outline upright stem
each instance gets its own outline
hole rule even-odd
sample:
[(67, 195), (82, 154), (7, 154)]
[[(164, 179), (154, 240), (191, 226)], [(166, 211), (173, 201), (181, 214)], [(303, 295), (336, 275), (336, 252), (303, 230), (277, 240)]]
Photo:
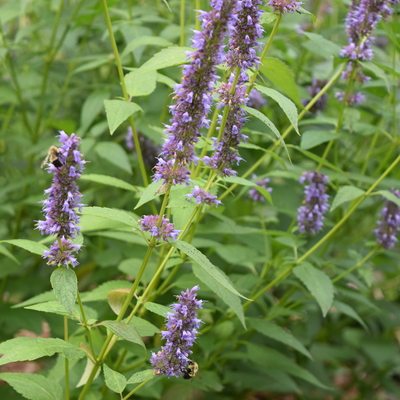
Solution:
[(180, 45), (182, 48), (185, 44), (185, 0), (181, 0), (180, 9)]
[[(69, 361), (66, 357), (64, 361), (65, 367), (65, 399), (68, 400), (69, 400)], [(64, 316), (64, 339), (67, 343), (69, 339), (68, 324), (68, 317), (66, 316)]]
[(85, 314), (79, 291), (77, 293), (77, 299), (80, 309), (83, 321), (84, 327), (85, 328), (88, 339), (93, 360), (96, 360), (96, 355), (95, 353), (93, 344), (90, 330), (87, 323), (87, 319)]
[[(107, 0), (102, 0), (103, 7), (107, 26), (113, 51), (117, 66), (118, 72), (125, 101), (129, 102), (130, 101), (125, 82), (123, 70), (119, 54), (114, 35), (113, 31), (110, 17), (107, 4)], [(132, 129), (135, 147), (137, 152), (138, 160), (142, 178), (144, 185), (147, 187), (149, 183), (148, 180), (138, 136), (135, 126), (134, 121), (132, 116), (129, 117), (129, 122)]]

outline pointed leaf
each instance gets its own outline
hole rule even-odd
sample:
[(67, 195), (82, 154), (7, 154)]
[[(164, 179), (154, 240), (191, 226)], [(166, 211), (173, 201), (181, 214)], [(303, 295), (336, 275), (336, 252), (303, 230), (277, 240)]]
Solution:
[(135, 219), (129, 214), (123, 210), (114, 209), (110, 208), (102, 207), (82, 207), (82, 215), (89, 215), (104, 218), (111, 220), (120, 222), (129, 226), (133, 228), (137, 229), (139, 225)]
[(333, 200), (332, 205), (330, 212), (331, 212), (339, 206), (344, 203), (351, 201), (360, 197), (365, 193), (364, 190), (361, 189), (354, 186), (344, 186), (339, 189), (339, 190)]
[(154, 92), (156, 88), (157, 76), (157, 71), (142, 71), (141, 69), (137, 69), (124, 76), (125, 78), (126, 88), (129, 95), (133, 97), (147, 96)]
[[(87, 356), (85, 369), (79, 381), (76, 386), (77, 388), (82, 386), (85, 385), (89, 378), (95, 366), (95, 365), (89, 357), (88, 358)], [(94, 379), (95, 379), (99, 376), (100, 372), (100, 368), (99, 368), (96, 373)]]
[(120, 100), (104, 100), (104, 104), (109, 128), (111, 136), (115, 131), (127, 118), (133, 114), (138, 111), (143, 111), (141, 107), (134, 103), (126, 101)]
[(149, 369), (147, 370), (141, 371), (136, 373), (131, 376), (127, 382), (127, 384), (131, 384), (140, 383), (145, 381), (150, 380), (154, 378), (154, 371), (153, 369)]
[(334, 133), (326, 131), (320, 131), (312, 130), (310, 131), (302, 132), (301, 143), (300, 147), (303, 149), (307, 150), (329, 141), (338, 139), (338, 135)]
[(50, 278), (51, 284), (53, 288), (55, 295), (62, 306), (71, 314), (73, 314), (75, 306), (77, 295), (77, 278), (75, 272), (70, 268), (60, 267), (54, 270)]
[(399, 207), (400, 207), (400, 198), (398, 197), (393, 193), (387, 190), (382, 190), (374, 193), (379, 194), (383, 196), (388, 200), (394, 203)]
[(124, 303), (130, 291), (130, 289), (126, 288), (121, 288), (119, 289), (113, 290), (108, 292), (107, 295), (108, 302), (111, 308), (117, 316), (121, 310)]
[(95, 150), (99, 157), (104, 159), (115, 166), (131, 174), (132, 174), (132, 169), (127, 155), (123, 148), (119, 144), (112, 142), (100, 142), (96, 144)]
[(163, 317), (166, 318), (167, 313), (171, 312), (171, 309), (168, 307), (155, 303), (149, 302), (144, 304), (144, 307), (150, 311)]
[(335, 43), (331, 41), (326, 39), (321, 35), (315, 33), (305, 32), (304, 31), (304, 35), (308, 37), (310, 40), (302, 44), (305, 48), (313, 53), (323, 57), (330, 60), (333, 56), (338, 57), (340, 53), (341, 47)]
[(113, 370), (110, 368), (105, 364), (103, 364), (103, 369), (105, 381), (106, 384), (109, 389), (116, 393), (123, 393), (121, 392), (125, 389), (127, 382), (125, 376), (118, 372)]
[(7, 243), (24, 249), (32, 253), (37, 254), (42, 256), (44, 251), (50, 250), (48, 248), (48, 247), (40, 243), (38, 243), (34, 241), (23, 239), (12, 239), (8, 240), (1, 240), (0, 243)]
[(131, 342), (138, 344), (146, 351), (146, 348), (141, 337), (133, 325), (127, 324), (121, 322), (111, 321), (103, 321), (98, 325), (103, 325), (107, 327), (111, 332), (120, 337)]
[(124, 56), (142, 46), (150, 45), (164, 47), (171, 46), (172, 44), (171, 42), (161, 37), (157, 36), (141, 36), (136, 38), (129, 42), (123, 51), (121, 55), (121, 58), (125, 57)]
[(322, 311), (324, 318), (331, 307), (333, 301), (334, 291), (332, 282), (328, 276), (324, 272), (317, 269), (307, 262), (303, 262), (303, 263), (293, 269), (293, 272), (304, 284), (317, 301)]
[(333, 306), (341, 312), (346, 315), (355, 320), (367, 331), (369, 331), (368, 327), (362, 319), (354, 309), (350, 306), (337, 300), (333, 301)]
[(134, 186), (120, 179), (111, 176), (96, 174), (85, 174), (79, 179), (81, 180), (85, 180), (98, 183), (123, 189), (131, 191), (138, 192), (138, 189)]

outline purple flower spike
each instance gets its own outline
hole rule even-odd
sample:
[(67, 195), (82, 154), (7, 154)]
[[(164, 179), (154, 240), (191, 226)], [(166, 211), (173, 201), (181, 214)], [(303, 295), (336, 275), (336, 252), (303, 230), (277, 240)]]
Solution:
[[(187, 169), (188, 162), (197, 160), (194, 147), (201, 135), (200, 129), (209, 126), (208, 116), (211, 107), (213, 87), (219, 77), (216, 73), (216, 66), (222, 62), (224, 58), (223, 50), (224, 46), (223, 42), (233, 20), (238, 0), (212, 0), (210, 3), (212, 10), (208, 12), (201, 12), (199, 17), (202, 22), (202, 31), (194, 31), (193, 46), (197, 50), (187, 53), (190, 63), (183, 67), (182, 83), (175, 86), (175, 94), (176, 104), (170, 107), (172, 118), (166, 128), (167, 137), (162, 150), (162, 156), (158, 164), (162, 169), (169, 158), (176, 160), (179, 168)], [(165, 173), (163, 177), (168, 183), (177, 184)], [(159, 179), (156, 174), (154, 179)]]
[(310, 182), (310, 185), (305, 186), (305, 199), (302, 206), (298, 209), (297, 221), (302, 233), (307, 232), (315, 234), (322, 230), (323, 226), (324, 214), (329, 210), (329, 204), (327, 203), (329, 196), (325, 193), (327, 189), (326, 185), (328, 184), (328, 177), (324, 174), (312, 171), (308, 171), (303, 173), (302, 177), (299, 180), (300, 184), (306, 181)]
[(169, 219), (165, 218), (162, 219), (161, 226), (157, 228), (157, 224), (159, 216), (157, 215), (146, 215), (142, 219), (138, 221), (140, 223), (142, 231), (148, 232), (158, 240), (162, 239), (168, 243), (168, 238), (172, 238), (173, 240), (177, 240), (180, 230), (175, 230), (173, 224), (169, 222)]
[(219, 206), (218, 205), (223, 203), (221, 201), (217, 200), (217, 196), (212, 195), (209, 193), (199, 188), (199, 186), (195, 186), (191, 194), (189, 194), (185, 195), (189, 198), (194, 198), (196, 203), (199, 204), (206, 204), (210, 205), (215, 204), (217, 208)]
[[(328, 82), (329, 81), (325, 80), (314, 79), (311, 85), (306, 87), (307, 90), (312, 98), (314, 98)], [(325, 110), (328, 97), (327, 93), (324, 93), (309, 110), (311, 113), (315, 113), (319, 111), (323, 111)], [(305, 107), (309, 102), (308, 100), (304, 99), (303, 98), (302, 102)]]
[(189, 186), (189, 179), (190, 173), (185, 166), (178, 162), (178, 166), (175, 166), (176, 159), (172, 159), (168, 161), (166, 161), (159, 157), (159, 162), (154, 168), (156, 171), (153, 177), (153, 181), (157, 182), (164, 179), (164, 184), (172, 183), (173, 185), (182, 184)]
[(154, 369), (154, 375), (162, 375), (180, 377), (184, 372), (188, 364), (189, 356), (193, 352), (189, 349), (193, 346), (197, 336), (201, 321), (197, 316), (197, 310), (203, 308), (203, 301), (195, 299), (197, 295), (195, 292), (199, 290), (199, 285), (182, 292), (181, 295), (177, 295), (178, 303), (174, 303), (171, 307), (173, 312), (167, 314), (166, 326), (167, 330), (162, 332), (162, 338), (166, 339), (166, 343), (158, 353), (152, 353), (150, 362)]
[(300, 6), (304, 3), (292, 0), (271, 0), (267, 5), (273, 8), (275, 12), (279, 12), (280, 14), (291, 13), (298, 11), (300, 11)]
[[(249, 191), (249, 195), (251, 199), (257, 202), (264, 202), (265, 198), (256, 188), (252, 187)], [(260, 180), (256, 181), (256, 185), (257, 185), (264, 188), (265, 189), (270, 193), (274, 190), (273, 189), (266, 186), (270, 182), (270, 178), (265, 178)], [(251, 179), (256, 180), (257, 176), (253, 174)]]
[[(80, 138), (73, 134), (69, 137), (65, 132), (60, 131), (59, 139), (62, 144), (58, 149), (58, 159), (57, 166), (52, 163), (47, 164), (49, 173), (54, 173), (51, 187), (44, 192), (49, 196), (43, 202), (43, 212), (45, 216), (45, 221), (38, 221), (38, 228), (42, 234), (55, 235), (60, 239), (60, 244), (57, 240), (49, 251), (44, 252), (44, 258), (50, 258), (48, 264), (68, 266), (68, 261), (74, 266), (78, 264), (75, 257), (71, 255), (71, 251), (77, 252), (80, 246), (74, 245), (68, 240), (75, 238), (81, 229), (77, 225), (80, 219), (76, 213), (76, 209), (81, 210), (83, 205), (80, 201), (82, 197), (75, 181), (81, 177), (85, 162), (82, 155), (78, 149)], [(62, 248), (59, 247), (61, 242)]]
[[(385, 249), (392, 249), (398, 240), (395, 235), (400, 231), (400, 207), (395, 203), (389, 200), (386, 200), (385, 205), (381, 213), (381, 217), (382, 221), (377, 221), (378, 228), (374, 230), (375, 235), (378, 243)], [(398, 198), (400, 198), (400, 191), (392, 189), (391, 192)]]

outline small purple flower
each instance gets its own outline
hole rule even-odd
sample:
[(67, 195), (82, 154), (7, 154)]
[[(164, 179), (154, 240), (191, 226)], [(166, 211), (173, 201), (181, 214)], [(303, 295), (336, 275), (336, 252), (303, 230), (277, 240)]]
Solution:
[(43, 212), (45, 215), (45, 221), (38, 221), (37, 229), (43, 234), (56, 235), (60, 241), (55, 242), (50, 251), (44, 252), (44, 258), (50, 258), (48, 264), (68, 266), (69, 261), (74, 267), (77, 262), (75, 257), (71, 255), (71, 251), (77, 252), (80, 246), (74, 245), (68, 240), (75, 238), (81, 229), (77, 225), (80, 219), (76, 212), (76, 208), (81, 212), (83, 204), (79, 201), (83, 198), (75, 181), (81, 177), (85, 162), (82, 155), (78, 149), (80, 138), (73, 134), (69, 137), (65, 132), (60, 131), (59, 139), (62, 144), (59, 148), (58, 159), (61, 166), (56, 166), (50, 162), (48, 165), (48, 173), (54, 173), (51, 187), (44, 192), (49, 196), (46, 200), (42, 201), (43, 205)]
[[(164, 179), (164, 184), (172, 183), (173, 185), (184, 184), (189, 187), (189, 181), (190, 173), (187, 169), (185, 165), (183, 165), (179, 162), (173, 159), (166, 161), (159, 157), (159, 161), (154, 168), (156, 171), (153, 176), (153, 181), (157, 182)], [(175, 162), (177, 164), (175, 167)]]
[(329, 207), (328, 201), (329, 196), (325, 193), (327, 189), (326, 185), (328, 184), (328, 177), (321, 173), (313, 171), (308, 171), (303, 173), (302, 177), (298, 181), (303, 184), (306, 181), (310, 182), (310, 185), (306, 185), (304, 193), (305, 195), (304, 205), (298, 208), (298, 212), (297, 221), (302, 233), (307, 232), (315, 234), (322, 230), (323, 226), (324, 214), (328, 211)]
[[(252, 187), (249, 191), (249, 195), (251, 199), (257, 202), (263, 202), (265, 201), (265, 197), (254, 187)], [(269, 178), (266, 178), (256, 181), (256, 185), (262, 187), (268, 191), (270, 194), (273, 190), (274, 189), (267, 187), (267, 185), (270, 181), (270, 179)], [(257, 176), (253, 174), (251, 179), (256, 180)]]
[[(329, 81), (325, 80), (314, 79), (311, 85), (306, 87), (307, 90), (312, 98), (314, 98), (321, 90), (326, 84)], [(327, 101), (328, 97), (327, 93), (324, 93), (309, 110), (311, 113), (315, 113), (319, 111), (324, 111)], [(302, 102), (305, 107), (309, 102), (308, 100), (304, 99), (303, 98)]]
[[(400, 231), (400, 207), (395, 203), (387, 199), (381, 213), (381, 217), (382, 221), (377, 221), (378, 228), (374, 230), (375, 235), (377, 239), (377, 243), (381, 245), (384, 249), (392, 249), (398, 240), (395, 235)], [(398, 198), (400, 198), (400, 191), (392, 189), (391, 192)]]
[(259, 110), (259, 109), (267, 104), (267, 101), (262, 95), (259, 91), (253, 88), (250, 92), (248, 97), (247, 106)]
[[(353, 105), (360, 104), (365, 101), (365, 96), (361, 93), (356, 93), (347, 96), (346, 103), (349, 105)], [(345, 92), (338, 92), (336, 93), (335, 94), (335, 98), (337, 98), (340, 102), (344, 101)]]
[(128, 126), (127, 131), (125, 137), (125, 145), (127, 149), (132, 151), (134, 148), (134, 144), (132, 127), (130, 126)]
[(304, 3), (292, 0), (271, 0), (267, 5), (273, 8), (275, 12), (279, 12), (280, 14), (291, 13), (298, 11), (300, 11), (300, 7)]
[(174, 303), (171, 307), (173, 312), (167, 314), (166, 326), (167, 330), (162, 332), (162, 338), (166, 339), (166, 343), (157, 354), (153, 352), (150, 361), (151, 365), (153, 366), (155, 375), (162, 375), (180, 377), (184, 372), (190, 360), (189, 356), (193, 352), (189, 349), (193, 346), (197, 336), (201, 321), (197, 316), (197, 310), (203, 308), (203, 301), (195, 299), (197, 295), (195, 292), (199, 290), (199, 285), (182, 292), (181, 295), (177, 295), (178, 303)]
[(166, 218), (162, 218), (161, 225), (159, 228), (157, 225), (159, 217), (158, 215), (147, 215), (138, 221), (141, 226), (141, 230), (148, 232), (159, 241), (161, 239), (167, 242), (169, 237), (176, 241), (180, 231), (179, 230), (175, 230), (173, 224), (168, 221), (170, 220)]
[(189, 198), (194, 198), (196, 203), (199, 204), (206, 204), (210, 205), (215, 204), (217, 208), (219, 206), (218, 205), (223, 203), (221, 201), (217, 200), (217, 196), (215, 196), (199, 188), (199, 186), (195, 186), (192, 192), (192, 193), (185, 195)]

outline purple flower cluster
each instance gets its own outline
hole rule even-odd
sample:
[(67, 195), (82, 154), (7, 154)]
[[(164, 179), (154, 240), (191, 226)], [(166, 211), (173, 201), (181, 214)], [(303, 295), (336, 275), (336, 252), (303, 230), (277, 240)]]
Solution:
[(280, 14), (291, 13), (298, 11), (300, 11), (301, 4), (303, 4), (304, 3), (292, 0), (271, 0), (267, 5), (273, 8), (275, 12), (279, 12)]
[[(400, 231), (400, 207), (395, 203), (389, 200), (386, 200), (385, 205), (381, 213), (381, 217), (382, 221), (377, 221), (378, 228), (374, 230), (375, 235), (377, 239), (377, 243), (381, 245), (384, 249), (392, 249), (398, 240), (395, 235)], [(400, 191), (392, 189), (391, 192), (398, 198), (400, 198)]]
[(199, 204), (205, 204), (210, 205), (215, 204), (217, 208), (219, 206), (218, 205), (223, 203), (221, 201), (217, 200), (217, 196), (215, 196), (199, 188), (199, 186), (195, 186), (192, 192), (192, 193), (185, 195), (189, 198), (194, 198), (196, 203)]
[[(257, 202), (263, 202), (265, 201), (265, 197), (254, 187), (252, 187), (249, 191), (249, 195), (251, 199)], [(271, 193), (273, 189), (268, 187), (267, 185), (270, 181), (270, 179), (269, 178), (265, 178), (259, 180), (255, 182), (257, 186), (263, 187), (265, 189), (270, 193)], [(253, 180), (257, 179), (257, 176), (253, 174), (252, 177)]]
[[(393, 11), (390, 6), (394, 6), (400, 0), (353, 0), (348, 14), (346, 18), (346, 29), (348, 37), (348, 45), (343, 48), (341, 52), (341, 56), (349, 59), (350, 61), (342, 75), (342, 79), (356, 81), (362, 83), (367, 82), (370, 78), (364, 75), (360, 70), (358, 61), (365, 61), (372, 60), (374, 55), (371, 46), (375, 39), (372, 34), (381, 20), (391, 15)], [(336, 96), (340, 101), (345, 101), (349, 104), (358, 104), (365, 100), (364, 96), (357, 94), (356, 95), (341, 93), (337, 93)]]
[(172, 183), (173, 185), (182, 184), (189, 186), (189, 182), (190, 172), (185, 165), (182, 164), (173, 159), (166, 161), (162, 158), (158, 158), (158, 163), (154, 168), (156, 171), (153, 176), (153, 181), (156, 182), (163, 180), (165, 184)]
[(305, 201), (304, 199), (303, 204), (298, 210), (297, 222), (302, 233), (307, 232), (315, 234), (322, 230), (323, 226), (324, 214), (328, 211), (329, 207), (328, 201), (329, 196), (325, 193), (327, 189), (326, 185), (328, 184), (328, 177), (321, 173), (313, 171), (308, 171), (303, 173), (301, 178), (299, 180), (300, 183), (307, 181), (311, 183), (305, 186), (304, 195), (305, 193)]
[(260, 63), (260, 58), (256, 55), (256, 51), (262, 44), (257, 40), (263, 36), (263, 28), (259, 23), (260, 15), (264, 12), (258, 8), (263, 2), (259, 0), (244, 0), (239, 3), (238, 9), (229, 44), (229, 50), (227, 56), (227, 66), (234, 68), (239, 68), (243, 70), (254, 67), (258, 67)]
[[(246, 104), (247, 100), (246, 89), (247, 76), (243, 71), (238, 80), (234, 93), (231, 95), (231, 88), (235, 77), (233, 73), (227, 83), (222, 83), (217, 92), (219, 93), (221, 101), (218, 106), (220, 108), (229, 105), (230, 107), (221, 141), (214, 143), (214, 153), (212, 157), (205, 156), (202, 161), (208, 166), (217, 170), (220, 175), (224, 177), (234, 176), (238, 173), (230, 168), (233, 163), (239, 164), (242, 159), (238, 154), (238, 147), (241, 140), (246, 142), (247, 136), (241, 133), (242, 127), (246, 121), (245, 112), (241, 107)], [(223, 117), (219, 115), (219, 124), (221, 124)]]
[[(329, 81), (325, 80), (314, 79), (311, 85), (306, 87), (307, 90), (312, 98), (314, 98), (321, 90), (326, 84)], [(311, 113), (315, 113), (319, 111), (324, 111), (327, 101), (328, 98), (327, 93), (324, 93), (309, 110)], [(309, 102), (308, 100), (304, 99), (303, 98), (302, 102), (305, 107)]]
[(259, 109), (267, 104), (267, 101), (262, 95), (259, 91), (253, 88), (250, 92), (248, 97), (247, 106), (259, 110)]
[(148, 232), (159, 241), (161, 239), (168, 242), (168, 238), (173, 238), (171, 239), (176, 240), (179, 234), (180, 230), (175, 230), (173, 224), (168, 221), (170, 220), (166, 218), (162, 218), (161, 223), (159, 227), (157, 225), (159, 217), (158, 215), (147, 215), (138, 221), (141, 226), (141, 230)]
[(166, 343), (158, 353), (152, 353), (150, 362), (154, 369), (154, 375), (162, 375), (180, 377), (184, 372), (188, 364), (189, 356), (193, 352), (189, 349), (193, 346), (197, 336), (201, 321), (197, 316), (197, 310), (203, 308), (203, 301), (196, 299), (196, 293), (200, 288), (196, 286), (181, 293), (181, 295), (177, 295), (178, 302), (171, 305), (173, 312), (167, 314), (167, 330), (162, 332), (162, 338), (166, 339)]
[(76, 237), (80, 230), (78, 226), (79, 218), (76, 212), (77, 208), (80, 212), (83, 205), (80, 201), (82, 196), (75, 181), (80, 178), (83, 170), (85, 162), (82, 155), (78, 149), (80, 138), (73, 134), (69, 136), (64, 132), (60, 130), (59, 141), (63, 144), (59, 149), (57, 167), (52, 163), (48, 163), (48, 173), (54, 173), (51, 187), (44, 192), (49, 196), (46, 200), (42, 201), (43, 205), (43, 212), (45, 216), (45, 221), (38, 221), (38, 228), (42, 234), (56, 235), (58, 239), (51, 247), (50, 250), (44, 253), (44, 257), (49, 259), (48, 264), (66, 266), (70, 263), (75, 267), (78, 263), (76, 258), (70, 254), (73, 252), (77, 253), (80, 246), (72, 244), (70, 240)]
[(212, 0), (210, 3), (212, 10), (208, 12), (201, 12), (199, 17), (202, 21), (202, 31), (194, 31), (193, 46), (198, 49), (188, 54), (191, 63), (183, 67), (183, 74), (182, 83), (175, 86), (175, 94), (176, 104), (170, 107), (172, 117), (170, 124), (166, 126), (167, 137), (163, 146), (162, 153), (163, 161), (159, 160), (162, 168), (158, 169), (155, 179), (162, 179), (166, 182), (173, 182), (169, 174), (171, 168), (164, 170), (164, 164), (168, 158), (174, 159), (175, 169), (181, 172), (182, 177), (178, 178), (174, 176), (175, 182), (186, 182), (188, 177), (186, 164), (191, 161), (197, 161), (194, 146), (200, 136), (200, 129), (209, 126), (208, 116), (212, 102), (212, 93), (214, 85), (218, 78), (215, 67), (223, 61), (223, 42), (236, 13), (237, 0)]

